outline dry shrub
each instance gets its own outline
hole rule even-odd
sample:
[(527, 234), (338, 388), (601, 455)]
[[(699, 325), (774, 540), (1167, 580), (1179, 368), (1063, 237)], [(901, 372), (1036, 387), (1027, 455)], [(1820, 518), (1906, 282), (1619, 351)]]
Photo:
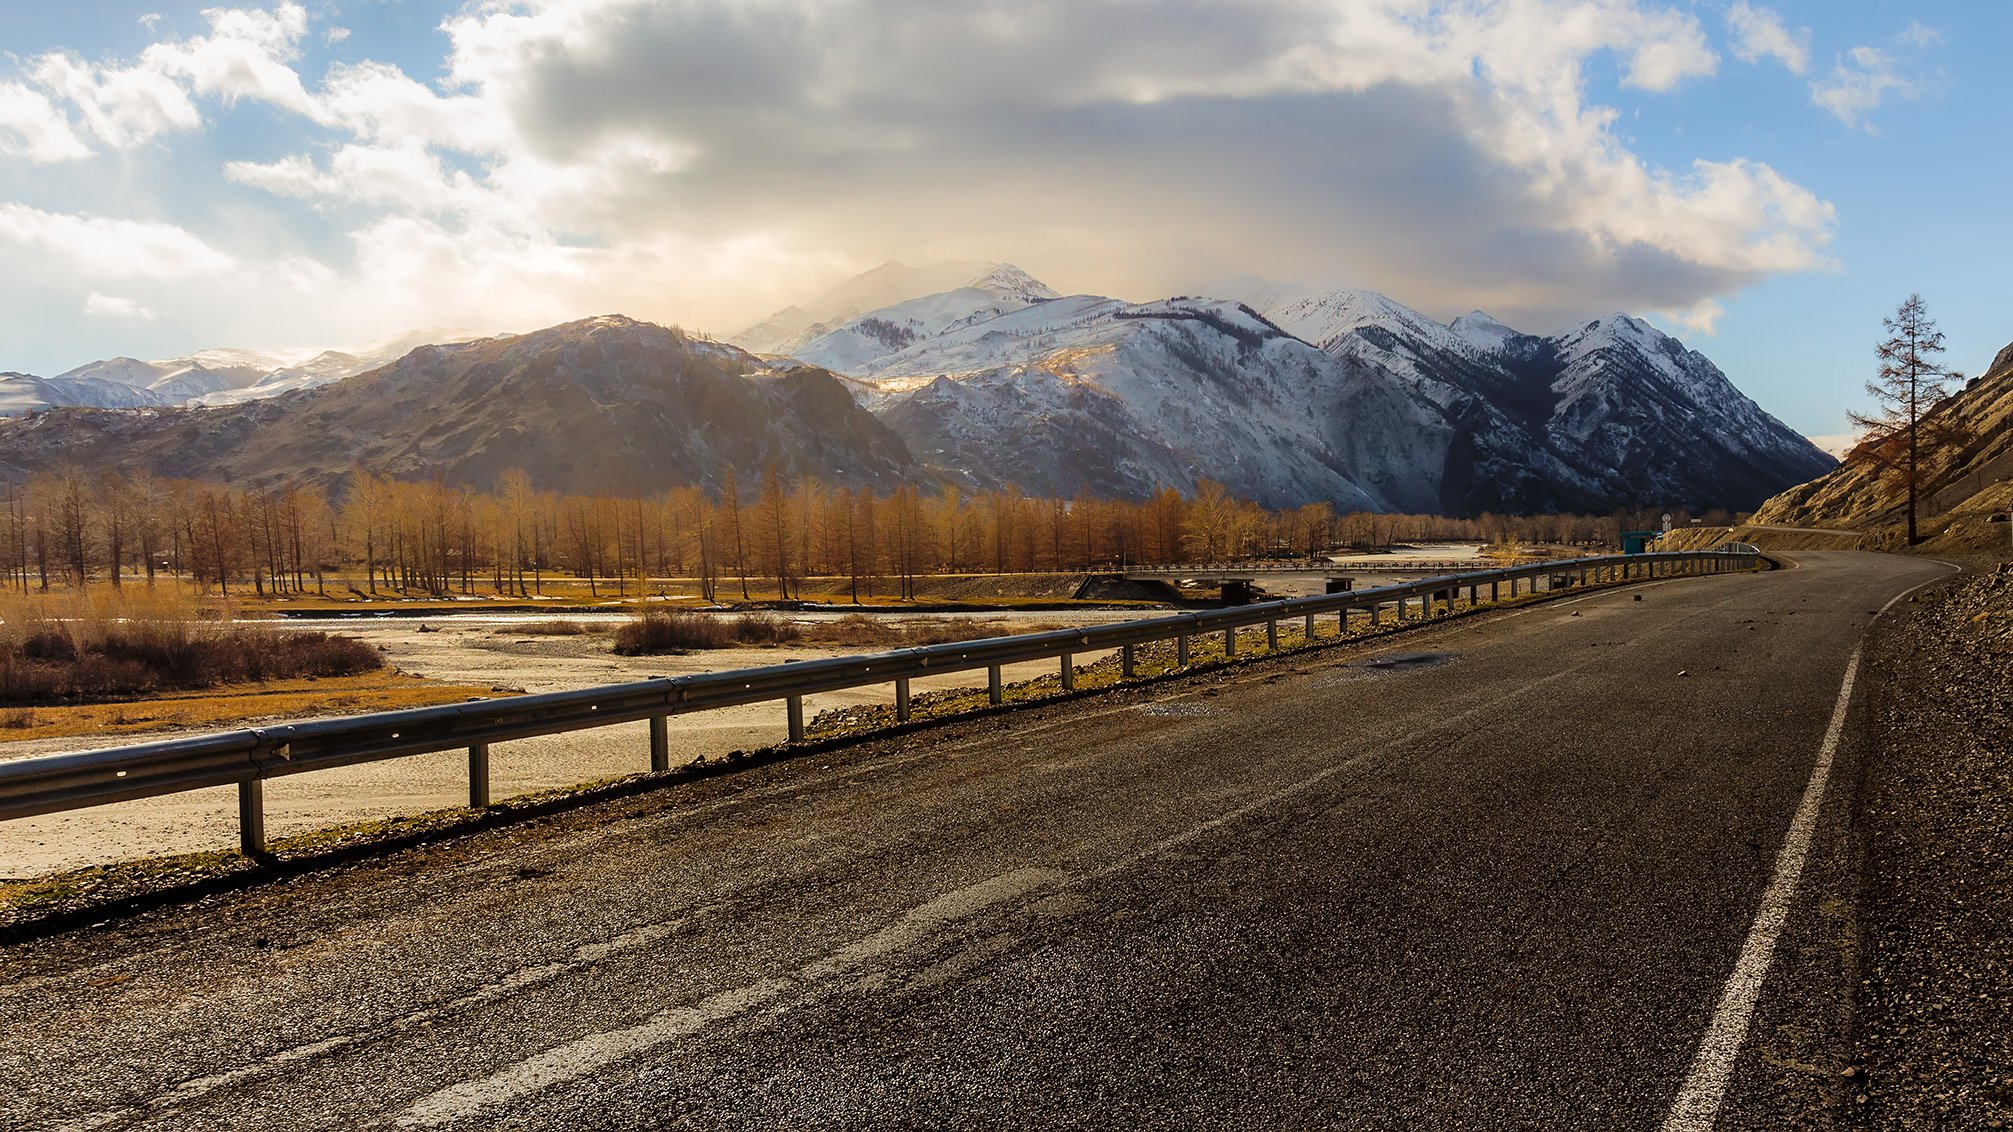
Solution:
[(521, 625), (500, 627), (494, 631), (499, 634), (538, 636), (574, 636), (589, 635), (599, 631), (596, 627), (578, 621), (566, 620), (548, 620)]
[(66, 700), (131, 697), (161, 691), (207, 688), (223, 684), (319, 676), (345, 676), (378, 669), (383, 663), (378, 651), (359, 640), (316, 632), (293, 632), (231, 624), (227, 611), (214, 612), (186, 599), (142, 592), (131, 596), (100, 594), (63, 599), (13, 598), (0, 608), (0, 703), (39, 703)]
[(770, 645), (792, 643), (802, 639), (802, 631), (793, 623), (770, 615), (750, 613), (730, 618), (691, 611), (649, 611), (617, 629), (613, 651), (621, 655), (642, 655), (684, 652), (695, 649), (727, 648), (739, 644)]
[(723, 620), (692, 611), (649, 611), (617, 629), (613, 649), (617, 654), (630, 656), (682, 652), (694, 649), (727, 647), (733, 643), (729, 625)]
[(747, 644), (770, 645), (794, 643), (803, 639), (803, 630), (796, 624), (787, 620), (764, 614), (748, 613), (735, 618), (731, 630), (736, 641)]

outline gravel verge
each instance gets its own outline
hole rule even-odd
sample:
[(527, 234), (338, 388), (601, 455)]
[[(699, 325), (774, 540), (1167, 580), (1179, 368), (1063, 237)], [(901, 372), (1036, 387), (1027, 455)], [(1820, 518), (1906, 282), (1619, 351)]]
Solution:
[(1994, 572), (1960, 578), (1915, 597), (1878, 656), (1872, 719), (1878, 739), (1860, 796), (1862, 971), (1858, 1008), (1860, 1091), (1853, 1106), (1858, 1127), (1907, 1130), (2013, 1128), (2013, 572)]

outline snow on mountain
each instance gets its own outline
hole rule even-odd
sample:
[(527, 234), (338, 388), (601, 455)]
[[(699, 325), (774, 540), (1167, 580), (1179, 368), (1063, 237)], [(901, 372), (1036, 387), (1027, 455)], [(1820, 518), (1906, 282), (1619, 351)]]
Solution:
[(1202, 289), (1201, 293), (1240, 302), (1263, 314), (1267, 314), (1290, 303), (1307, 297), (1313, 293), (1313, 289), (1301, 284), (1282, 281), (1250, 274), (1240, 274), (1219, 280)]
[(1520, 332), (1509, 327), (1484, 312), (1476, 310), (1455, 319), (1449, 326), (1454, 335), (1477, 353), (1490, 354), (1502, 351), (1512, 339), (1522, 336)]
[(470, 331), (429, 327), (380, 340), (352, 350), (258, 351), (228, 348), (206, 349), (185, 357), (151, 361), (122, 357), (87, 363), (52, 378), (8, 374), (0, 398), (0, 417), (59, 407), (124, 408), (236, 404), (341, 380), (393, 362), (419, 345), (464, 342), (478, 337)]
[(900, 351), (914, 343), (1059, 298), (1057, 293), (1014, 266), (1000, 263), (960, 288), (902, 302), (861, 315), (789, 351), (792, 358), (839, 372), (857, 372), (871, 367), (877, 360)]
[(1599, 510), (1644, 502), (1742, 506), (1828, 467), (1828, 459), (1745, 398), (1706, 359), (1636, 319), (1619, 316), (1550, 338), (1524, 334), (1478, 311), (1445, 325), (1373, 291), (1345, 290), (1285, 298), (1263, 315), (1241, 304), (1197, 298), (1136, 305), (1094, 295), (1059, 298), (999, 313), (961, 289), (857, 318), (796, 356), (848, 375), (859, 398), (898, 430), (919, 454), (970, 482), (1068, 494), (1080, 489), (1138, 496), (1165, 482), (1186, 490), (1204, 475), (1265, 502), (1326, 498), (1343, 505), (1461, 512), (1546, 509)]
[(457, 345), (479, 340), (482, 336), (464, 329), (432, 327), (378, 340), (353, 350), (325, 350), (264, 374), (253, 385), (215, 392), (195, 399), (191, 403), (204, 406), (234, 404), (317, 387), (364, 373), (391, 363), (423, 345)]
[(1349, 333), (1367, 328), (1383, 330), (1448, 351), (1466, 350), (1467, 343), (1447, 327), (1376, 292), (1361, 290), (1336, 290), (1303, 297), (1263, 313), (1285, 331), (1321, 349), (1329, 350)]
[(878, 390), (877, 412), (922, 458), (972, 485), (994, 487), (1011, 482), (1033, 492), (1069, 496), (1079, 492), (1140, 498), (1165, 485), (1190, 493), (1206, 477), (1223, 483), (1236, 495), (1282, 506), (1321, 497), (1347, 508), (1402, 510), (1437, 507), (1438, 484), (1453, 436), (1437, 409), (1397, 382), (1358, 379), (1331, 357), (1280, 331), (1244, 306), (1218, 300), (1173, 300), (1137, 305), (1082, 295), (1058, 300), (950, 333), (882, 360), (864, 383)]
[(1691, 501), (1707, 490), (1746, 508), (1790, 484), (1805, 482), (1829, 470), (1836, 462), (1741, 393), (1711, 361), (1639, 319), (1617, 313), (1547, 339), (1558, 366), (1550, 388), (1557, 399), (1549, 427), (1552, 434), (1616, 470), (1646, 498), (1663, 497)]
[(891, 261), (840, 283), (806, 304), (790, 306), (749, 327), (727, 337), (727, 341), (750, 352), (760, 354), (794, 354), (813, 339), (863, 314), (921, 297), (972, 285), (1003, 264), (985, 261), (952, 261), (915, 267)]
[(89, 377), (60, 380), (13, 372), (0, 373), (0, 417), (17, 416), (54, 407), (142, 408), (163, 406), (168, 402), (147, 389), (107, 378)]

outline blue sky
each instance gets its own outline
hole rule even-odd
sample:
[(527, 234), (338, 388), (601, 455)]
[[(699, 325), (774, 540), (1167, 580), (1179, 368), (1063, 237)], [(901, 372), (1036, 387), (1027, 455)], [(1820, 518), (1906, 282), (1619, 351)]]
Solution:
[(725, 333), (884, 260), (1011, 259), (1060, 289), (1146, 299), (1241, 275), (1378, 290), (1443, 320), (1477, 307), (1540, 333), (1620, 309), (1647, 315), (1711, 357), (1766, 408), (1809, 435), (1840, 434), (1869, 374), (1881, 316), (1918, 290), (1949, 335), (1951, 365), (1975, 373), (2008, 339), (2005, 120), (2013, 85), (1996, 56), (2013, 28), (2013, 5), (1612, 0), (1012, 0), (879, 0), (185, 3), (108, 1), (0, 9), (0, 368), (48, 374), (116, 353), (160, 358), (220, 344), (265, 348), (353, 344), (427, 325), (515, 331), (608, 310)]

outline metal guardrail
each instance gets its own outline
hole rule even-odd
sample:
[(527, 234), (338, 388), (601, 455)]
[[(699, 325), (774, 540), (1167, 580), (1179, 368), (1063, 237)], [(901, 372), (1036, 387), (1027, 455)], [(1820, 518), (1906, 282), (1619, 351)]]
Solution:
[(668, 716), (784, 699), (791, 742), (804, 738), (803, 696), (850, 688), (892, 683), (898, 721), (910, 719), (910, 681), (916, 677), (986, 669), (991, 703), (1003, 703), (1002, 665), (1045, 659), (1059, 660), (1062, 688), (1073, 691), (1075, 654), (1118, 649), (1124, 676), (1132, 677), (1137, 646), (1174, 639), (1178, 665), (1187, 665), (1191, 638), (1221, 631), (1228, 655), (1236, 655), (1238, 629), (1263, 625), (1272, 649), (1277, 649), (1279, 622), (1302, 617), (1312, 638), (1318, 616), (1366, 611), (1374, 625), (1394, 603), (1398, 620), (1408, 620), (1415, 599), (1424, 618), (1443, 600), (1450, 608), (1463, 587), (1472, 605), (1486, 586), (1491, 601), (1520, 594), (1605, 582), (1750, 569), (1758, 563), (1752, 552), (1693, 551), (1561, 560), (1414, 581), (1364, 590), (1102, 625), (516, 697), (308, 722), (82, 752), (0, 762), (0, 821), (224, 785), (238, 786), (241, 847), (249, 856), (264, 850), (263, 782), (269, 778), (448, 750), (468, 750), (471, 808), (489, 805), (489, 748), (493, 743), (649, 720), (651, 771), (669, 771)]

